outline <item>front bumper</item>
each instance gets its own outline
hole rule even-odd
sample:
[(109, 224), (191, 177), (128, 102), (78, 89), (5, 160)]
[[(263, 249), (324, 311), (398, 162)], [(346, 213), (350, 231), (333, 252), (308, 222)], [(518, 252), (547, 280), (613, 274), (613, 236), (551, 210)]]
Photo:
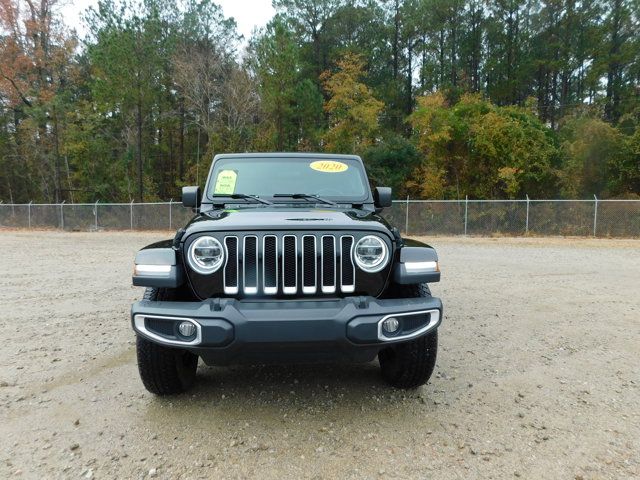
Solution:
[[(312, 361), (371, 361), (384, 348), (390, 344), (411, 340), (437, 329), (442, 319), (442, 304), (439, 298), (379, 299), (371, 297), (348, 297), (343, 299), (281, 300), (250, 301), (231, 299), (212, 299), (200, 302), (174, 302), (140, 301), (133, 304), (131, 314), (133, 328), (137, 334), (157, 343), (186, 349), (201, 356), (206, 363), (220, 365), (243, 363), (270, 363)], [(191, 322), (196, 328), (195, 334), (188, 338), (181, 337), (176, 326), (183, 321)], [(400, 328), (393, 336), (382, 329), (382, 321), (394, 316), (399, 322)]]

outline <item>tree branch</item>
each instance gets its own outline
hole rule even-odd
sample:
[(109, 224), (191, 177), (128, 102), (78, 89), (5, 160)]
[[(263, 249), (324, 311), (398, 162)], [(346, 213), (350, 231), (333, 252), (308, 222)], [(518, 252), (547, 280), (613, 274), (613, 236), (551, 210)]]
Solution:
[(0, 73), (1, 77), (9, 81), (21, 99), (27, 106), (31, 107), (32, 105), (31, 101), (26, 98), (26, 97), (21, 91), (18, 87), (13, 79), (7, 76), (3, 73)]

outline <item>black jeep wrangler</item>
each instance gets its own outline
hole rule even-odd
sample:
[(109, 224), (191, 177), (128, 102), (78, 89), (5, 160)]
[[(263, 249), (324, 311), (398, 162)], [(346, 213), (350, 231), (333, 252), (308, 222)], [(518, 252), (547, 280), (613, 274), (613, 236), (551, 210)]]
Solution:
[(425, 384), (434, 370), (437, 350), (437, 330), (442, 318), (442, 301), (431, 296), (427, 283), (441, 280), (435, 249), (415, 241), (405, 239), (378, 214), (391, 204), (391, 188), (370, 189), (362, 160), (355, 155), (279, 154), (225, 154), (215, 156), (203, 196), (197, 186), (183, 188), (183, 205), (193, 208), (197, 215), (170, 240), (155, 243), (139, 251), (135, 260), (133, 285), (147, 287), (142, 300), (132, 305), (131, 318), (137, 337), (137, 354), (140, 377), (148, 391), (161, 395), (182, 392), (194, 384), (199, 356), (208, 365), (255, 364), (290, 362), (368, 362), (378, 357), (383, 377), (393, 386), (410, 389)]

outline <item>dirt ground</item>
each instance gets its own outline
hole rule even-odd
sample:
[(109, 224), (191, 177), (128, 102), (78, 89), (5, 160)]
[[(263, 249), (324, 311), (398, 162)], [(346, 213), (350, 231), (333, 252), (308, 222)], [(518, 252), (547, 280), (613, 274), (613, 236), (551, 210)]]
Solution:
[(438, 362), (430, 384), (415, 391), (394, 391), (383, 384), (376, 365), (212, 368), (200, 365), (198, 386), (188, 394), (167, 399), (157, 398), (145, 391), (136, 372), (134, 341), (127, 311), (143, 291), (130, 285), (133, 256), (139, 247), (170, 235), (159, 233), (77, 233), (0, 231), (0, 455), (0, 478), (297, 478), (426, 478), (465, 479), (482, 478), (619, 479), (640, 477), (640, 240), (431, 238), (440, 254), (444, 280), (431, 288), (445, 303)]

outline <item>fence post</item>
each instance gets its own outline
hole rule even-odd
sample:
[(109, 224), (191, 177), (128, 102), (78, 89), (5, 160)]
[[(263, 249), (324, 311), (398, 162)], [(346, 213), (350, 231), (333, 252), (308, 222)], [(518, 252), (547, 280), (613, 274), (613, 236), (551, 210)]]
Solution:
[(172, 228), (172, 199), (170, 199), (169, 206), (169, 230), (173, 229)]
[(96, 201), (95, 204), (94, 209), (95, 225), (95, 229), (97, 232), (98, 228), (98, 201)]
[(529, 228), (529, 214), (530, 200), (527, 193), (526, 198), (526, 218), (525, 233), (528, 234)]
[(465, 198), (465, 208), (464, 227), (464, 234), (466, 237), (467, 233), (468, 215), (468, 195), (466, 195)]
[(30, 230), (31, 226), (31, 211), (32, 201), (30, 201), (28, 205), (28, 227)]
[(594, 212), (593, 231), (593, 236), (596, 237), (597, 221), (597, 220), (598, 200), (596, 195), (594, 193)]
[(61, 229), (64, 230), (64, 220), (63, 207), (65, 203), (66, 199), (65, 201), (64, 199), (60, 205), (61, 225)]
[(133, 230), (133, 205), (134, 201), (132, 198), (130, 205), (130, 229)]
[(409, 195), (407, 195), (406, 203), (405, 222), (405, 234), (409, 235), (408, 234), (409, 218)]

